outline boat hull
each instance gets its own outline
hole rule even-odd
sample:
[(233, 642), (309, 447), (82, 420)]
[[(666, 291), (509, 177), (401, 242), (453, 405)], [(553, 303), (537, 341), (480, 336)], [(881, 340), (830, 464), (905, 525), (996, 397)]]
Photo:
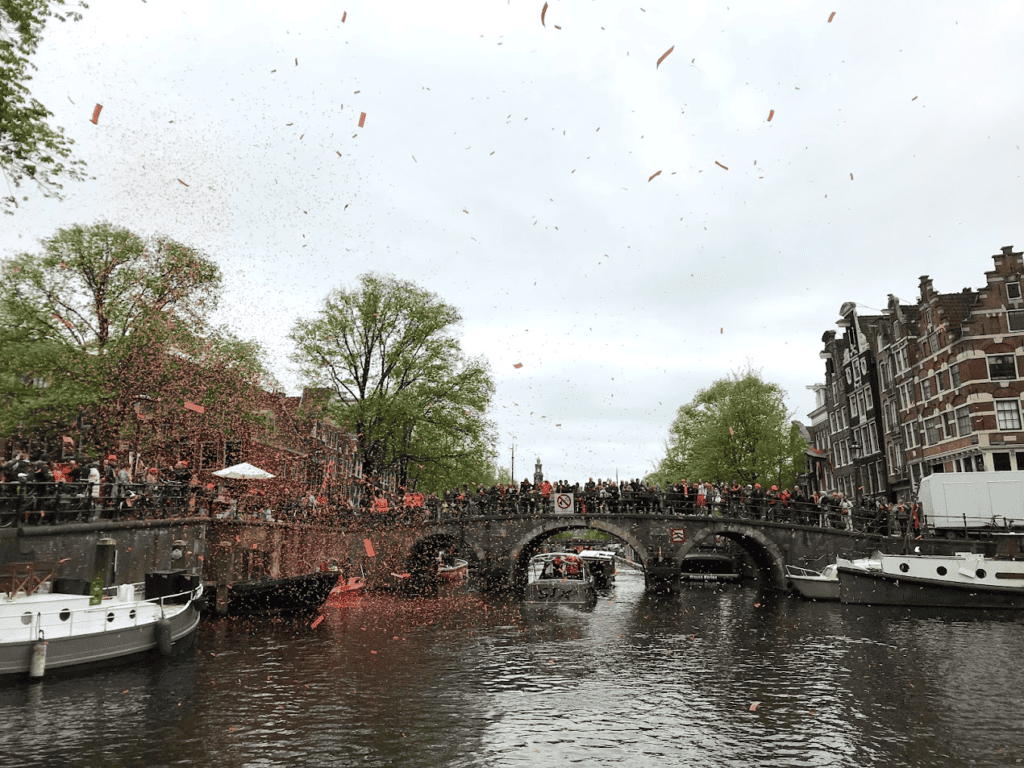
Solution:
[(228, 616), (243, 616), (300, 615), (315, 612), (322, 606), (338, 582), (341, 573), (334, 571), (321, 571), (294, 577), (242, 583), (229, 585), (227, 611)]
[[(45, 669), (49, 670), (96, 664), (119, 658), (146, 653), (159, 648), (157, 621), (151, 621), (137, 626), (89, 633), (68, 637), (47, 640)], [(35, 640), (0, 643), (0, 675), (29, 674)], [(201, 617), (194, 600), (167, 617), (170, 624), (170, 636), (173, 644), (186, 639), (196, 631)]]
[(806, 599), (820, 601), (840, 601), (840, 585), (838, 579), (829, 579), (821, 577), (805, 577), (789, 575), (789, 580), (799, 595)]
[(845, 567), (839, 567), (840, 601), (845, 604), (884, 605), (923, 607), (939, 607), (1009, 609), (1024, 608), (1024, 590), (1017, 588), (1003, 588), (938, 581)]
[(568, 580), (538, 580), (527, 585), (525, 595), (525, 603), (556, 603), (584, 605), (596, 601), (596, 589), (592, 581), (583, 582)]

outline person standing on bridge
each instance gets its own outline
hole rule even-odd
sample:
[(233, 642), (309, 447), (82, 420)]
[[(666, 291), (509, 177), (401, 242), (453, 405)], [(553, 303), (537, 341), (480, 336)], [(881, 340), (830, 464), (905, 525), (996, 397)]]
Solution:
[(542, 512), (550, 512), (550, 498), (552, 490), (552, 484), (546, 479), (542, 481), (540, 491), (541, 489)]
[(844, 525), (845, 530), (851, 532), (854, 530), (853, 521), (853, 505), (843, 494), (839, 494), (840, 501), (839, 506)]

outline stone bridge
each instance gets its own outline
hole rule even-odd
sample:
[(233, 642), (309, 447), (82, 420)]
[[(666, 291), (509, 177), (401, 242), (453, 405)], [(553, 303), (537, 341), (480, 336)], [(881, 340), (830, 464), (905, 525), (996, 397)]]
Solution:
[[(575, 515), (557, 514), (465, 517), (403, 528), (404, 556), (410, 559), (420, 552), (437, 551), (455, 545), (463, 557), (476, 560), (487, 585), (498, 588), (516, 589), (523, 584), (527, 564), (553, 534), (576, 529), (591, 529), (604, 532), (631, 546), (645, 568), (647, 589), (672, 588), (680, 579), (683, 559), (699, 545), (714, 544), (718, 536), (736, 543), (747, 553), (760, 570), (769, 587), (786, 589), (785, 565), (790, 564), (820, 569), (839, 556), (862, 556), (874, 550), (903, 545), (903, 541), (872, 534), (797, 524), (708, 516), (681, 516), (673, 514), (620, 513)], [(392, 558), (403, 554), (392, 551)]]

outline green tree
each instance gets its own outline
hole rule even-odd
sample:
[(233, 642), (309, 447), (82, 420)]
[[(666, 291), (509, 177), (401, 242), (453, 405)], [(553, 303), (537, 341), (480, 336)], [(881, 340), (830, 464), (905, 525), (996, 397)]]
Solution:
[(402, 486), (418, 480), (420, 490), (439, 491), (449, 484), (478, 481), (468, 474), (492, 461), (494, 430), (486, 414), (495, 389), (485, 360), (464, 355), (455, 332), (462, 318), (455, 308), (409, 281), (370, 273), (360, 276), (357, 287), (332, 290), (315, 318), (297, 321), (289, 334), (294, 346), (292, 359), (309, 385), (327, 388), (336, 395), (327, 406), (334, 420), (356, 434), (365, 478), (377, 480), (392, 474)]
[(749, 368), (716, 381), (709, 387), (698, 391), (691, 402), (680, 407), (669, 431), (665, 455), (651, 477), (661, 483), (675, 482), (684, 477), (690, 481), (699, 480), (771, 484), (791, 488), (803, 466), (803, 454), (806, 444), (785, 405), (786, 392), (776, 384), (764, 381), (758, 372)]
[[(144, 422), (165, 424), (161, 431), (148, 430), (149, 435), (178, 440), (166, 427), (176, 421), (163, 412), (166, 408), (184, 409), (183, 401), (218, 403), (221, 413), (235, 422), (243, 412), (240, 394), (266, 374), (259, 360), (259, 349), (209, 325), (208, 316), (216, 306), (221, 290), (221, 271), (210, 258), (168, 238), (142, 238), (126, 229), (102, 223), (63, 229), (44, 242), (41, 254), (24, 253), (0, 261), (0, 338), (6, 353), (0, 361), (0, 428), (6, 433), (70, 424), (82, 416), (95, 427), (88, 439), (109, 447), (125, 440), (138, 446)], [(230, 410), (225, 404), (233, 399), (239, 402)], [(206, 426), (215, 424), (212, 412)]]
[[(9, 194), (0, 196), (4, 212), (10, 214), (18, 204), (15, 192), (26, 181), (33, 182), (45, 197), (60, 197), (61, 179), (81, 180), (84, 162), (72, 158), (72, 140), (66, 137), (62, 128), (50, 126), (47, 121), (53, 115), (47, 108), (31, 96), (28, 84), (35, 66), (29, 61), (37, 48), (47, 21), (51, 19), (62, 21), (81, 19), (81, 13), (69, 7), (65, 0), (0, 0), (0, 168), (6, 181)], [(75, 7), (87, 8), (85, 2), (78, 2)]]

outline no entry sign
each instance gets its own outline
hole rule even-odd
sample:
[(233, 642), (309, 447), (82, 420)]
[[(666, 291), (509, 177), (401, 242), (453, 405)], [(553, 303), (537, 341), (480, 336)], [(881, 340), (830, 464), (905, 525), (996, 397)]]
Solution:
[(568, 493), (559, 493), (554, 495), (554, 510), (556, 514), (572, 514), (574, 511), (574, 494)]
[(685, 529), (679, 528), (672, 528), (670, 531), (670, 542), (674, 544), (677, 543), (685, 543), (686, 539), (686, 534)]

